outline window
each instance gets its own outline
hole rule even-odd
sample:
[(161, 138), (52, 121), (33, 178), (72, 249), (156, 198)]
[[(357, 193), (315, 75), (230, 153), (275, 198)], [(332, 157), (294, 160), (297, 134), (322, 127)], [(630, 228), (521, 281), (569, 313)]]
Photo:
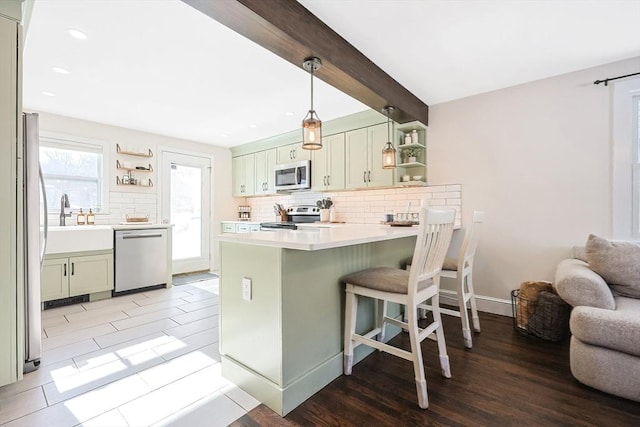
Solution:
[(618, 81), (613, 86), (613, 137), (612, 164), (613, 168), (612, 181), (612, 200), (613, 204), (612, 215), (612, 237), (621, 240), (640, 240), (640, 77)]
[(633, 123), (632, 127), (633, 131), (633, 148), (632, 171), (633, 189), (632, 236), (636, 238), (640, 238), (640, 95), (633, 96)]
[(95, 212), (104, 211), (106, 198), (105, 191), (103, 145), (80, 143), (47, 138), (42, 138), (40, 146), (39, 155), (47, 196), (48, 212), (59, 212), (61, 198), (65, 192), (68, 196), (71, 208), (75, 210), (81, 208), (87, 211), (91, 208)]

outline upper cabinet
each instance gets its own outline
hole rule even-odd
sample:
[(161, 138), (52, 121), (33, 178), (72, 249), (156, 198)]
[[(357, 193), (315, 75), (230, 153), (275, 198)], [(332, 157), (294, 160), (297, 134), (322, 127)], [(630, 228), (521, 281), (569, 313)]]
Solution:
[(312, 190), (317, 191), (337, 190), (345, 188), (345, 133), (340, 133), (323, 138), (323, 148), (319, 150), (313, 150), (311, 156), (312, 186)]
[(232, 161), (233, 177), (233, 196), (240, 197), (250, 196), (254, 195), (255, 177), (255, 153), (241, 156), (234, 157)]
[(388, 186), (393, 185), (393, 170), (389, 169), (382, 169), (382, 151), (387, 141), (387, 128), (385, 123), (351, 131), (345, 133), (345, 153), (346, 175), (345, 188), (349, 189)]
[(280, 164), (311, 159), (311, 150), (306, 150), (302, 148), (302, 142), (290, 144), (283, 146), (277, 148), (277, 164)]
[(261, 195), (274, 194), (275, 192), (274, 171), (276, 163), (277, 151), (276, 149), (271, 149), (269, 150), (262, 151), (255, 153), (255, 189), (254, 193), (257, 195)]

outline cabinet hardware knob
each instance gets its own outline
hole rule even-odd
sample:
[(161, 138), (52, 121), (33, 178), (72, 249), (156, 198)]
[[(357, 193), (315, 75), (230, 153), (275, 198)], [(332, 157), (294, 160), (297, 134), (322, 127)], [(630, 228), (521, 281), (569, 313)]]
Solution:
[(64, 270), (63, 275), (66, 276), (67, 276), (67, 265), (65, 262), (64, 266)]
[(72, 262), (71, 275), (74, 275), (74, 267), (75, 263)]
[(368, 182), (366, 180), (366, 171), (364, 171), (363, 174), (363, 181), (364, 183)]

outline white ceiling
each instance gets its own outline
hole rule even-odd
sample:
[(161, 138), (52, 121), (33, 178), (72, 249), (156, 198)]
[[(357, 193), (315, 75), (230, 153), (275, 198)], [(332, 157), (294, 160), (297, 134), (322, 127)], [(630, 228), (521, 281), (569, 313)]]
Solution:
[[(309, 74), (260, 47), (178, 0), (69, 0), (36, 0), (25, 43), (23, 104), (26, 109), (49, 112), (144, 131), (224, 146), (233, 146), (297, 129), (309, 106)], [(427, 104), (430, 105), (640, 55), (640, 38), (637, 31), (640, 20), (640, 0), (616, 1), (536, 1), (300, 0), (301, 3)], [(324, 121), (366, 109), (364, 105), (316, 79), (315, 108)], [(66, 31), (72, 27), (88, 34), (88, 40), (73, 39)], [(52, 71), (54, 65), (71, 71), (66, 76)], [(41, 94), (45, 91), (56, 94), (52, 97)]]

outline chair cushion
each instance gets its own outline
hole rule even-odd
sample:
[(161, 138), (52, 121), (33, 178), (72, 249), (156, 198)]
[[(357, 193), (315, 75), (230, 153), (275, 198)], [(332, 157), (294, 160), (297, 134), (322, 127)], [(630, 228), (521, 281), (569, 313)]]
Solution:
[(636, 298), (640, 298), (640, 244), (632, 242), (610, 241), (606, 239), (590, 234), (587, 241), (586, 248), (586, 255), (590, 268), (601, 276), (617, 294)]
[[(342, 280), (346, 283), (381, 291), (400, 294), (408, 294), (409, 271), (390, 267), (377, 267), (353, 273), (343, 277)], [(423, 290), (433, 282), (430, 280), (418, 284), (418, 291)]]
[(611, 310), (582, 306), (573, 308), (570, 321), (570, 328), (573, 335), (582, 341), (589, 344), (612, 349), (640, 357), (640, 300), (623, 297), (616, 297), (617, 310)]
[(456, 258), (445, 257), (445, 258), (442, 269), (443, 270), (457, 271), (458, 267), (457, 265), (458, 261)]

